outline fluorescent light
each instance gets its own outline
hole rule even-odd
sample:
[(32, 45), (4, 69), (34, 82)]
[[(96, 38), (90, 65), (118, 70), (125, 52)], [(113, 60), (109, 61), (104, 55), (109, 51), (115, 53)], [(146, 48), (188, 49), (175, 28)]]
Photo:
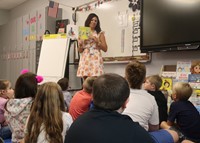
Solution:
[(112, 8), (113, 6), (109, 3), (105, 3), (101, 4), (96, 8), (100, 9), (107, 10)]
[(182, 5), (193, 5), (197, 3), (198, 2), (200, 1), (198, 0), (167, 0), (165, 1), (173, 4)]

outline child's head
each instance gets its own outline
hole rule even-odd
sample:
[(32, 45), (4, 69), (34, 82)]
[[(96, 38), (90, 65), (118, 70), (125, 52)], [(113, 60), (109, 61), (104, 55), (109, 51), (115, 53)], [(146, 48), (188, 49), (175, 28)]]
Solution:
[(15, 87), (15, 98), (20, 98), (33, 97), (34, 99), (35, 95), (36, 95), (38, 82), (37, 83), (36, 75), (30, 72), (26, 72), (28, 73), (25, 73), (19, 76), (16, 82)]
[(56, 83), (52, 82), (47, 82), (43, 84), (39, 86), (39, 88), (34, 101), (33, 108), (37, 108), (38, 112), (44, 112), (45, 116), (46, 115), (51, 113), (47, 113), (51, 111), (52, 111), (52, 113), (62, 110), (63, 111), (65, 111), (64, 103), (64, 99), (61, 87)]
[(0, 80), (0, 97), (7, 98), (13, 98), (14, 94), (14, 91), (11, 87), (11, 82), (7, 80)]
[(128, 99), (130, 92), (129, 86), (127, 82), (124, 78), (119, 75), (115, 74), (105, 74), (100, 76), (94, 81), (93, 88), (93, 100), (94, 106), (99, 108), (113, 111), (116, 110), (120, 109), (121, 107), (125, 108), (125, 104)]
[(95, 81), (96, 77), (87, 77), (85, 81), (83, 83), (83, 89), (88, 93), (92, 93), (92, 89), (94, 81)]
[[(63, 94), (61, 88), (57, 83), (53, 82), (47, 82), (42, 84), (39, 88), (35, 98), (34, 101), (31, 111), (27, 126), (27, 133), (25, 137), (25, 141), (28, 142), (32, 141), (33, 142), (37, 142), (38, 137), (41, 132), (41, 125), (43, 124), (47, 137), (48, 135), (49, 142), (63, 142), (62, 134), (63, 128), (62, 112), (60, 111), (65, 111)], [(53, 136), (52, 134), (53, 131)]]
[(62, 91), (66, 91), (67, 90), (69, 85), (68, 86), (69, 83), (67, 82), (69, 82), (67, 78), (61, 78), (57, 83), (59, 84), (62, 90)]
[(144, 89), (152, 91), (158, 91), (160, 88), (162, 84), (162, 78), (158, 75), (154, 75), (146, 77), (146, 79), (144, 85)]
[(132, 61), (134, 62), (130, 62), (126, 67), (125, 72), (125, 78), (126, 78), (128, 82), (130, 87), (134, 89), (141, 89), (141, 87), (145, 79), (146, 73), (146, 69), (145, 65), (137, 61)]
[(193, 90), (192, 87), (188, 84), (190, 83), (178, 82), (173, 86), (172, 94), (172, 98), (174, 101), (178, 101), (182, 100), (180, 101), (185, 101), (189, 99), (192, 94)]

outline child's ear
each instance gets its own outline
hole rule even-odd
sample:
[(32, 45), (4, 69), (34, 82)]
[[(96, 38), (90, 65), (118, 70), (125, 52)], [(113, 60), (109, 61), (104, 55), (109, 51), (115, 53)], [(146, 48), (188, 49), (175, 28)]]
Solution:
[(177, 95), (175, 93), (174, 98), (177, 99)]
[(124, 103), (122, 106), (122, 108), (124, 108), (125, 109), (128, 102), (129, 102), (129, 97)]
[(171, 99), (175, 101), (177, 99), (177, 95), (176, 94), (174, 94), (170, 96), (173, 98)]
[(151, 84), (152, 91), (153, 90), (157, 89), (155, 88), (155, 84)]
[(6, 90), (1, 90), (0, 94), (2, 98), (3, 97), (6, 97)]
[(5, 94), (6, 92), (6, 90), (2, 90), (1, 93), (1, 94)]

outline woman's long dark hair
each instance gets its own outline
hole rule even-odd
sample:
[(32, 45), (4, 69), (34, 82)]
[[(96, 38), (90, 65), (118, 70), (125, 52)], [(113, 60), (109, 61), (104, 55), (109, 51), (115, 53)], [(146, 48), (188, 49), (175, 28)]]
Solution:
[(97, 24), (95, 28), (95, 29), (97, 33), (97, 34), (101, 32), (101, 30), (99, 18), (95, 13), (90, 13), (92, 14), (89, 14), (85, 22), (85, 26), (88, 27), (89, 27), (91, 21), (93, 17), (96, 17), (97, 19)]

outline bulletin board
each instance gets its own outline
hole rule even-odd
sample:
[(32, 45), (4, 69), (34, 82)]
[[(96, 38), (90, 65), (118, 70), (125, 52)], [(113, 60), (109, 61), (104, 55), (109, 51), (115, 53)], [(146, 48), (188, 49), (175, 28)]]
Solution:
[(98, 1), (90, 4), (79, 7), (79, 9), (76, 13), (77, 22), (76, 25), (80, 26), (84, 26), (85, 21), (90, 13), (94, 13), (97, 14), (100, 20), (101, 29), (105, 32), (106, 41), (108, 46), (108, 51), (106, 52), (101, 51), (105, 62), (118, 62), (129, 61), (135, 59), (143, 61), (148, 61), (150, 60), (150, 56), (148, 54), (140, 52), (140, 29), (139, 25), (140, 19), (140, 13), (138, 10), (135, 14), (129, 7), (129, 1), (127, 0), (113, 0), (111, 1), (103, 2), (99, 4)]
[(66, 38), (66, 35), (62, 36), (61, 34), (52, 34), (50, 35), (45, 35), (43, 38), (43, 40), (41, 50), (38, 67), (37, 74), (38, 75), (42, 75), (44, 78), (43, 83), (48, 81), (57, 82), (59, 79), (64, 77), (65, 73), (66, 62), (68, 53), (69, 44), (69, 40), (70, 39)]

